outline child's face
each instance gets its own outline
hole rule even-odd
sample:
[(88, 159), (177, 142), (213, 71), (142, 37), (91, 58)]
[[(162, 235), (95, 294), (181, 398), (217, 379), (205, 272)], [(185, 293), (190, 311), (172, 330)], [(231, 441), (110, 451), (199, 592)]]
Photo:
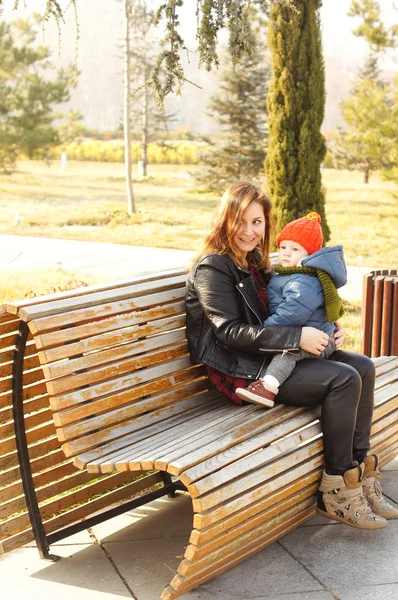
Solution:
[(307, 250), (302, 246), (296, 242), (289, 240), (283, 240), (280, 244), (278, 254), (278, 260), (281, 265), (285, 267), (293, 267), (297, 266), (298, 262), (302, 259), (308, 256)]

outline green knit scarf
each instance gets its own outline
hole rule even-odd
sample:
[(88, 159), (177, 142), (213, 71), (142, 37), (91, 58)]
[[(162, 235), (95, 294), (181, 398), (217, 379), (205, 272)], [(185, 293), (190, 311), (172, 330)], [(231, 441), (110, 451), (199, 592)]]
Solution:
[(344, 313), (341, 299), (330, 275), (326, 271), (310, 267), (283, 267), (280, 265), (276, 265), (272, 268), (279, 274), (284, 275), (303, 274), (318, 277), (321, 283), (324, 295), (326, 313), (328, 321), (332, 323), (336, 322)]

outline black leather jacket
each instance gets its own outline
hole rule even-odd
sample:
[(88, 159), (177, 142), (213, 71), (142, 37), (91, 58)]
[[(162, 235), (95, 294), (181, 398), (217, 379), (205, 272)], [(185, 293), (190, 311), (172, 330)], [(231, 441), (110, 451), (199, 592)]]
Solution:
[(187, 335), (192, 362), (202, 362), (230, 375), (247, 379), (257, 379), (263, 367), (271, 358), (272, 353), (288, 350), (298, 350), (302, 327), (278, 326), (263, 326), (262, 312), (253, 280), (248, 271), (237, 266), (229, 255), (205, 254), (192, 268), (188, 278), (185, 297), (187, 317)]

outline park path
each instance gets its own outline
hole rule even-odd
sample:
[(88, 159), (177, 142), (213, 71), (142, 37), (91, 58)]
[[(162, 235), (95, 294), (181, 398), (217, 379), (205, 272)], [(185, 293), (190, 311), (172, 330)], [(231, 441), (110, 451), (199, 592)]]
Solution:
[[(94, 276), (101, 276), (102, 280), (107, 277), (111, 280), (128, 277), (141, 273), (169, 268), (188, 267), (193, 255), (192, 251), (117, 244), (24, 236), (8, 235), (0, 235), (0, 269), (8, 269), (20, 272), (38, 270), (58, 270), (68, 275), (84, 279), (84, 274), (90, 274)], [(363, 276), (370, 271), (372, 267), (364, 267), (348, 266), (348, 282), (340, 291), (341, 298), (355, 302), (362, 298), (362, 284)]]

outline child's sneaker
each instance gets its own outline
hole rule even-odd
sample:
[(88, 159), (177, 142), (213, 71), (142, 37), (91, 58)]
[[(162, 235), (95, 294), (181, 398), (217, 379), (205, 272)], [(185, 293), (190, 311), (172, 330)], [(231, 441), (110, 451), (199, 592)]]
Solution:
[(261, 379), (252, 383), (246, 388), (238, 388), (234, 391), (238, 397), (249, 402), (261, 405), (270, 408), (274, 406), (275, 393), (265, 388)]

